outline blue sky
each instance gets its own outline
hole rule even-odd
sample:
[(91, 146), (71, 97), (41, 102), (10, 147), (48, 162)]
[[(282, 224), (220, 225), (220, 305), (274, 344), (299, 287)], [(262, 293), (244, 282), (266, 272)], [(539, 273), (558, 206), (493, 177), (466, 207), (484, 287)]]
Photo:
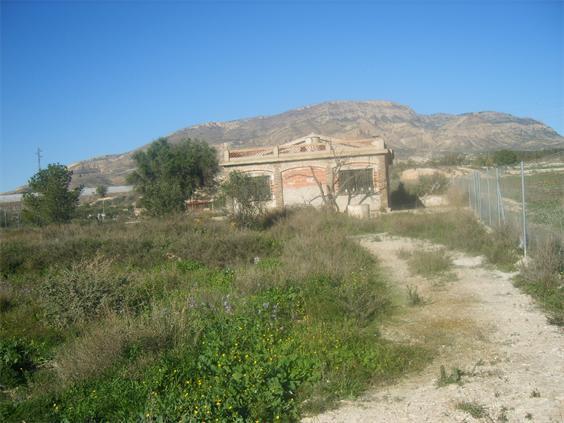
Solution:
[(35, 150), (39, 145), (44, 152), (43, 163), (58, 162), (67, 164), (99, 155), (128, 151), (173, 131), (196, 123), (278, 113), (299, 106), (335, 99), (387, 99), (408, 105), (421, 113), (496, 110), (539, 119), (564, 134), (564, 2), (521, 1), (343, 2), (332, 1), (286, 2), (159, 2), (155, 1), (1, 2), (1, 109), (0, 192), (24, 184), (36, 170)]

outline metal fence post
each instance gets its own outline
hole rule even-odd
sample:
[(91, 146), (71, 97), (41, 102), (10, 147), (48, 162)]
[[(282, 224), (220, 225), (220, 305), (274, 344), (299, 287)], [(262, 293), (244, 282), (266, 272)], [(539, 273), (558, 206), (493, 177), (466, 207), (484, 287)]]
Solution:
[(481, 181), (481, 174), (479, 170), (477, 173), (478, 198), (478, 206), (479, 216), (479, 220), (482, 221), (482, 200)]
[(471, 191), (470, 178), (468, 178), (467, 183), (468, 195), (468, 199), (469, 209), (472, 210), (472, 195)]
[(473, 177), (474, 181), (474, 195), (475, 199), (474, 204), (474, 212), (477, 218), (478, 216), (479, 218), (479, 207), (478, 209), (479, 204), (479, 200), (478, 177), (477, 171), (474, 171)]
[(499, 168), (497, 167), (495, 168), (496, 182), (496, 193), (497, 207), (498, 227), (501, 227), (501, 223), (502, 203), (502, 199), (500, 193), (499, 172)]
[(525, 191), (524, 168), (524, 163), (522, 160), (520, 165), (521, 171), (521, 178), (522, 200), (522, 214), (523, 236), (523, 245), (524, 257), (527, 258), (527, 235), (526, 216), (526, 212)]
[(490, 171), (488, 167), (486, 170), (487, 191), (488, 205), (488, 209), (489, 225), (491, 228), (492, 224), (492, 210), (491, 203), (490, 176)]
[(473, 208), (472, 210), (475, 215), (476, 212), (476, 207), (477, 203), (476, 196), (476, 182), (475, 171), (473, 171), (472, 174), (473, 195)]

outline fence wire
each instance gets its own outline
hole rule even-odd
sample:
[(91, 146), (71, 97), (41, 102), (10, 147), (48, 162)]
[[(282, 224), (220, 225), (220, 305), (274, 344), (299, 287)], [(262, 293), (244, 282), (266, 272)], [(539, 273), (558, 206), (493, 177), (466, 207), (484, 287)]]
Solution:
[(556, 243), (562, 255), (562, 245), (564, 245), (564, 174), (557, 171), (527, 168), (522, 164), (517, 168), (503, 168), (499, 167), (476, 170), (455, 182), (467, 192), (469, 206), (479, 220), (490, 228), (503, 231), (516, 240), (523, 251), (525, 256), (542, 248), (546, 248), (551, 243)]

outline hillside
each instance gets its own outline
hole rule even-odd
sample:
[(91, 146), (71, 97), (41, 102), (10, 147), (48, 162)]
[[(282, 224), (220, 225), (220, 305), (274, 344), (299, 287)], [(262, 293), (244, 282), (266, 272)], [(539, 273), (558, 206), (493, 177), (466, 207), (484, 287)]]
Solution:
[[(347, 138), (360, 138), (380, 134), (390, 147), (395, 149), (402, 157), (448, 151), (476, 152), (506, 148), (524, 150), (560, 147), (564, 146), (564, 138), (547, 125), (533, 119), (516, 117), (506, 113), (492, 112), (467, 113), (458, 115), (444, 114), (420, 115), (407, 106), (387, 101), (338, 101), (324, 103), (292, 110), (276, 115), (250, 118), (224, 122), (211, 122), (182, 129), (169, 135), (169, 139), (173, 142), (189, 137), (203, 139), (213, 144), (229, 143), (233, 147), (280, 144), (313, 132), (331, 136)], [(123, 184), (127, 173), (133, 168), (132, 152), (100, 157), (80, 162), (71, 166), (75, 173), (75, 182), (91, 186), (98, 184)]]

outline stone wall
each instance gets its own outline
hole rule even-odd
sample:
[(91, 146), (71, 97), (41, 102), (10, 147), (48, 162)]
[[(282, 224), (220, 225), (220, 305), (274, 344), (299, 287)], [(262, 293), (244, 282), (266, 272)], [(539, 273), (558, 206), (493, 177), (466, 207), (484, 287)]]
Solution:
[[(327, 185), (332, 186), (337, 165), (337, 161), (333, 158), (328, 159), (291, 161), (259, 164), (246, 164), (224, 168), (225, 172), (239, 171), (254, 176), (266, 175), (270, 177), (273, 196), (267, 207), (279, 207), (295, 205), (311, 205), (318, 206), (323, 204), (321, 188), (318, 184), (321, 184), (326, 195)], [(370, 195), (357, 195), (353, 196), (341, 195), (337, 197), (337, 203), (341, 211), (345, 211), (348, 205), (368, 204), (372, 212), (388, 208), (389, 185), (388, 176), (388, 168), (389, 164), (387, 154), (360, 156), (343, 159), (339, 168), (343, 170), (352, 169), (372, 169), (374, 180), (374, 193)]]

